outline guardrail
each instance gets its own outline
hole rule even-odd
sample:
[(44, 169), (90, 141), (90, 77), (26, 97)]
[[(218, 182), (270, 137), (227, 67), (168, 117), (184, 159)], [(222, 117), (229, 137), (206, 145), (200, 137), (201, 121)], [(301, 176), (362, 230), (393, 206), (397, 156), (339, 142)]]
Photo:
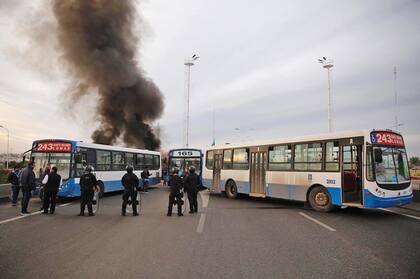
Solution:
[(0, 184), (0, 198), (5, 198), (9, 197), (10, 193), (10, 184)]

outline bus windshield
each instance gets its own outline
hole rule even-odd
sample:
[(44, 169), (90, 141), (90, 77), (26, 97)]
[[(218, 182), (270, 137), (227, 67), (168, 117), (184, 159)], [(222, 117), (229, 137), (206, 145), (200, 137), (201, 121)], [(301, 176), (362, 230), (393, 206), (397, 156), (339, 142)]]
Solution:
[(376, 176), (376, 180), (378, 184), (401, 184), (410, 182), (410, 177), (409, 173), (408, 162), (405, 148), (389, 147), (374, 147), (374, 149), (380, 149), (380, 153), (382, 154), (382, 160), (375, 160), (374, 164)]
[(69, 179), (70, 169), (70, 163), (71, 153), (53, 153), (35, 152), (31, 154), (34, 162), (34, 170), (38, 178), (42, 173), (47, 165), (56, 166), (60, 175), (63, 180)]
[(175, 168), (179, 169), (180, 171), (180, 175), (184, 175), (185, 170), (187, 170), (192, 166), (194, 166), (196, 170), (196, 174), (200, 176), (200, 168), (201, 170), (200, 163), (200, 158), (171, 158), (169, 164), (169, 170), (171, 171)]

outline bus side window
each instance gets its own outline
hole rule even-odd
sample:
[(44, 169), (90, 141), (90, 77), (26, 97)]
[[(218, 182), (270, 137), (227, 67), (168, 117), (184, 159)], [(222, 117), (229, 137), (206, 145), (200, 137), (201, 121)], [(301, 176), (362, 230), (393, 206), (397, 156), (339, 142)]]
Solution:
[(144, 154), (136, 154), (136, 160), (135, 169), (138, 170), (143, 170), (144, 168)]
[(153, 170), (158, 170), (160, 167), (160, 156), (156, 155), (153, 155)]
[(109, 151), (97, 150), (96, 153), (96, 161), (97, 169), (98, 171), (102, 171), (111, 170), (111, 152)]
[(331, 142), (326, 142), (325, 147), (325, 171), (339, 171), (339, 145), (338, 141), (333, 141)]
[(130, 153), (125, 153), (126, 163), (127, 167), (128, 165), (133, 167), (133, 169), (135, 165), (134, 158), (135, 160), (134, 155), (136, 154)]
[(223, 169), (232, 169), (232, 149), (228, 149), (223, 151)]
[(213, 169), (214, 153), (214, 151), (207, 151), (206, 160), (206, 168), (209, 169)]

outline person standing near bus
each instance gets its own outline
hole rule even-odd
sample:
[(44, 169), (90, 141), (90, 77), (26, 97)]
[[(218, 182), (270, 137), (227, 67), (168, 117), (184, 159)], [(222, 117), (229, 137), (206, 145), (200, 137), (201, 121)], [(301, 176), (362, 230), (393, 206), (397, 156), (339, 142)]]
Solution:
[(137, 191), (139, 187), (139, 179), (133, 172), (133, 168), (132, 166), (128, 166), (126, 170), (128, 172), (123, 176), (121, 181), (124, 188), (123, 196), (122, 211), (122, 216), (126, 216), (126, 208), (128, 200), (131, 196), (131, 200), (133, 212), (133, 216), (137, 216), (139, 215), (137, 211)]
[(97, 190), (97, 182), (96, 177), (92, 174), (92, 170), (93, 170), (91, 166), (87, 166), (85, 169), (85, 173), (81, 176), (80, 181), (81, 203), (81, 207), (80, 214), (77, 216), (83, 216), (85, 215), (84, 211), (85, 211), (86, 204), (88, 208), (88, 215), (90, 216), (94, 216), (93, 209), (92, 207), (94, 194), (95, 190)]
[(31, 191), (35, 190), (36, 185), (35, 184), (35, 174), (33, 170), (34, 168), (34, 163), (30, 162), (26, 168), (20, 173), (19, 180), (22, 191), (23, 196), (22, 199), (22, 204), (21, 215), (29, 215), (28, 208), (29, 203), (31, 195)]
[(172, 177), (169, 183), (170, 189), (169, 201), (168, 208), (167, 216), (171, 216), (172, 212), (173, 204), (177, 203), (178, 216), (183, 216), (182, 211), (182, 199), (181, 192), (183, 188), (183, 182), (182, 178), (178, 175), (178, 170), (174, 169)]
[(149, 169), (147, 166), (142, 172), (141, 174), (143, 189), (143, 190), (146, 194), (148, 191), (149, 180), (150, 174)]
[[(43, 202), (44, 199), (45, 183), (43, 183), (44, 178), (50, 173), (50, 165), (48, 165), (44, 168), (46, 169), (40, 174), (39, 179), (40, 183), (39, 192), (39, 196), (42, 202)], [(42, 203), (42, 208), (41, 206), (40, 210), (41, 212), (44, 208), (44, 203)]]
[(12, 206), (16, 206), (17, 204), (17, 200), (19, 193), (20, 189), (19, 182), (19, 167), (17, 166), (15, 166), (13, 171), (8, 175), (8, 181), (11, 185), (12, 197)]
[[(57, 173), (58, 170), (56, 166), (53, 166), (50, 172), (51, 173), (46, 174), (42, 181), (43, 186), (44, 185), (43, 208), (43, 214), (48, 214), (48, 209), (50, 212), (50, 214), (54, 214), (55, 210), (57, 194), (60, 186), (62, 182), (61, 176)], [(51, 203), (51, 208), (50, 206)]]
[(198, 188), (200, 184), (200, 180), (198, 175), (195, 172), (195, 167), (191, 166), (189, 170), (189, 175), (186, 176), (184, 180), (185, 182), (184, 191), (187, 192), (190, 208), (189, 214), (190, 212), (190, 214), (198, 212), (198, 209), (197, 194), (199, 190)]

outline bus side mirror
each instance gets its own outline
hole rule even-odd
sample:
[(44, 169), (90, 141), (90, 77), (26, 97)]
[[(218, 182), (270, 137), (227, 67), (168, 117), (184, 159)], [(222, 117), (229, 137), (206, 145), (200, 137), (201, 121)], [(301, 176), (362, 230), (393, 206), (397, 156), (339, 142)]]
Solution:
[(383, 162), (382, 151), (381, 149), (374, 149), (374, 159), (376, 163), (381, 163)]

